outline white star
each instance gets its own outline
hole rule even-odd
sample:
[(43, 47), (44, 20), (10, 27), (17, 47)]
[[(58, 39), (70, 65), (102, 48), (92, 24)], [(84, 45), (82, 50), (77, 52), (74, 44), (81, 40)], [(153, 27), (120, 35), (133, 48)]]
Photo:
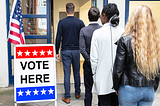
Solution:
[(26, 96), (29, 95), (30, 95), (31, 91), (29, 91), (29, 88), (26, 92)]
[(40, 53), (42, 54), (40, 55), (44, 55), (45, 51), (42, 50)]
[(52, 51), (50, 51), (50, 48), (48, 52), (47, 50), (48, 55), (52, 55)]
[(49, 94), (53, 94), (53, 91), (55, 91), (50, 88), (51, 89), (47, 91), (49, 91)]
[(41, 95), (45, 94), (46, 95), (45, 91), (46, 92), (47, 91), (43, 89), (41, 92), (43, 93)]
[(34, 95), (38, 95), (38, 92), (40, 92), (35, 89), (36, 90), (32, 92), (34, 92)]
[(17, 96), (23, 96), (23, 92), (20, 90), (20, 91), (16, 93), (20, 94)]
[(25, 51), (26, 55), (26, 56), (30, 56), (29, 53), (31, 52), (28, 52), (28, 49), (26, 53)]
[(22, 53), (24, 53), (19, 50), (20, 51), (16, 53), (18, 53), (18, 56), (22, 56)]
[(16, 16), (17, 18), (17, 15)]
[(35, 54), (37, 56), (38, 51), (37, 53), (35, 49), (33, 53), (32, 51), (34, 57)]

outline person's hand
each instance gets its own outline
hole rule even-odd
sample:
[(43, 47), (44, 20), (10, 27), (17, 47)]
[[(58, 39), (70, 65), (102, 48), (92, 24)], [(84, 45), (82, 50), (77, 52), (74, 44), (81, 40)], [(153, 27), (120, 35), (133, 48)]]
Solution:
[(118, 90), (116, 90), (116, 94), (118, 97)]
[(60, 60), (60, 58), (59, 54), (56, 54), (56, 59), (59, 60)]

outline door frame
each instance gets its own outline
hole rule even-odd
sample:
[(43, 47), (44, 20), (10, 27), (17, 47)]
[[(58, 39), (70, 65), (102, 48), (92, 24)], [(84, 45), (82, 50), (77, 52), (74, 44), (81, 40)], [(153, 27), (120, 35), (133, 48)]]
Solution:
[(105, 7), (108, 3), (108, 0), (104, 0), (103, 3)]

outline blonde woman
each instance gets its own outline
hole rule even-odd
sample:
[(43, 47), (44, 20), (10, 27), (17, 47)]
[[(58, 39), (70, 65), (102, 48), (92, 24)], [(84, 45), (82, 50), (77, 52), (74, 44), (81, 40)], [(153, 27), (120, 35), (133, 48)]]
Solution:
[(124, 34), (119, 41), (118, 44), (115, 61), (113, 71), (113, 87), (118, 95), (119, 101), (120, 106), (152, 106), (152, 104), (154, 100), (154, 87), (156, 87), (157, 88), (159, 80), (157, 77), (159, 72), (160, 64), (160, 37), (157, 26), (155, 20), (155, 19), (150, 8), (146, 6), (142, 5), (141, 6), (137, 6), (133, 11), (126, 26), (126, 29)]

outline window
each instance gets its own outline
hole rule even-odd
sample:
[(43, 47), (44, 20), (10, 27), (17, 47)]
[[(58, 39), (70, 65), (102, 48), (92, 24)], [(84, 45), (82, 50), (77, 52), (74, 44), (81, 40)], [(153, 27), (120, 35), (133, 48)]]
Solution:
[(160, 1), (129, 1), (129, 13), (130, 15), (132, 11), (136, 6), (141, 5), (145, 5), (151, 8), (152, 11), (157, 20), (157, 23), (160, 29), (160, 12), (159, 14), (160, 7)]
[[(22, 14), (38, 14), (36, 15), (42, 14), (46, 14), (46, 8), (47, 10), (46, 4), (46, 0), (21, 0), (22, 12)], [(14, 0), (9, 0), (9, 4), (10, 12), (11, 14), (11, 11), (13, 3)]]

